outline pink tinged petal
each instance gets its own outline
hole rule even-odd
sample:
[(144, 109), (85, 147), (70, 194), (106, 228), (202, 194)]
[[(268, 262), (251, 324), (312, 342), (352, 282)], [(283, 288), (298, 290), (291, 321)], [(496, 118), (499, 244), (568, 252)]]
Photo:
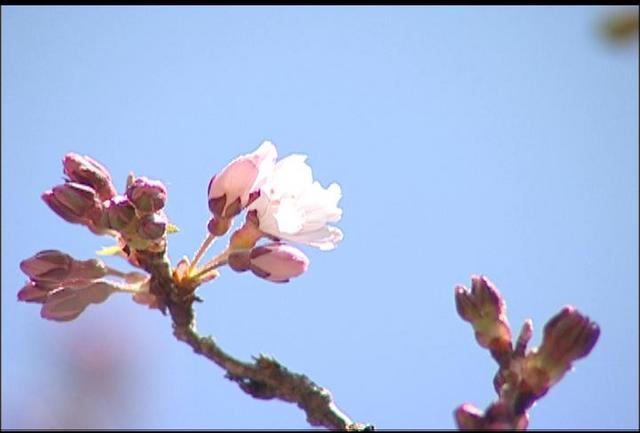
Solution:
[(258, 276), (274, 282), (287, 282), (291, 278), (299, 276), (307, 270), (309, 263), (308, 258), (300, 250), (285, 244), (275, 243), (253, 248), (250, 255), (250, 269)]
[[(273, 167), (277, 154), (274, 146), (269, 142), (264, 142), (254, 153), (241, 156), (237, 158), (229, 164), (219, 173), (211, 179), (208, 190), (209, 206), (214, 215), (230, 218), (236, 215), (255, 198), (254, 194), (269, 175)], [(225, 198), (224, 204), (211, 201), (221, 198)]]
[(245, 157), (240, 157), (224, 168), (222, 172), (218, 174), (212, 182), (209, 191), (209, 198), (217, 198), (225, 195), (232, 198), (232, 201), (239, 197), (248, 194), (256, 179), (258, 174), (258, 168), (253, 161)]

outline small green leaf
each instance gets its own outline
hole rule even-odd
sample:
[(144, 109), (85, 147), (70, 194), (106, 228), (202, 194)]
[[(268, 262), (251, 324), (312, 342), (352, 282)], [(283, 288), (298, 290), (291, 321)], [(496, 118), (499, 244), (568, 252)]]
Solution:
[(121, 255), (122, 253), (121, 247), (118, 245), (114, 245), (112, 246), (104, 247), (97, 251), (96, 254), (102, 256), (104, 256)]
[(169, 223), (168, 222), (167, 229), (167, 234), (171, 234), (175, 233), (179, 231), (179, 229), (176, 225)]

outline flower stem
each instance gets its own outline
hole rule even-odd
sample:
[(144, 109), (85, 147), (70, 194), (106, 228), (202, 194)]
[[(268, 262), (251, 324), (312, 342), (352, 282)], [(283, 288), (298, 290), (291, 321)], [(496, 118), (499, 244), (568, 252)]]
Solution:
[(195, 255), (190, 265), (189, 270), (189, 274), (195, 268), (197, 264), (216, 238), (213, 234), (208, 234), (207, 238), (203, 241)]
[(213, 270), (217, 268), (226, 264), (229, 255), (231, 251), (228, 248), (208, 262), (191, 277), (194, 279), (196, 279)]

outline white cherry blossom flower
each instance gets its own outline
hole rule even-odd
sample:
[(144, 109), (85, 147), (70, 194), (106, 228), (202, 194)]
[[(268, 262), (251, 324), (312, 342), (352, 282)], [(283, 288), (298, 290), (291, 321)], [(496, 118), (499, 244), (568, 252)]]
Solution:
[(260, 195), (247, 209), (256, 211), (260, 231), (271, 236), (316, 247), (322, 250), (334, 249), (344, 236), (341, 230), (327, 224), (341, 220), (342, 210), (337, 206), (341, 196), (341, 187), (335, 183), (324, 189), (317, 181), (313, 181), (312, 171), (305, 161), (308, 156), (293, 154), (277, 162), (270, 176), (261, 188)]

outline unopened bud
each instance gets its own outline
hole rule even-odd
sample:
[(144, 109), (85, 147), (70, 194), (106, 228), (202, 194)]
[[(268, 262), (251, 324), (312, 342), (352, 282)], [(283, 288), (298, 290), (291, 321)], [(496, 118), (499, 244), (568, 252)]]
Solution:
[(127, 197), (121, 196), (116, 196), (109, 201), (107, 205), (106, 212), (108, 219), (109, 227), (118, 231), (124, 231), (131, 226), (136, 219), (136, 213), (134, 207)]
[(65, 174), (74, 182), (86, 185), (91, 187), (95, 190), (101, 201), (109, 200), (116, 195), (116, 190), (112, 182), (110, 174), (106, 168), (96, 161), (88, 156), (84, 156), (74, 153), (68, 153), (63, 160), (63, 166)]
[(278, 243), (273, 243), (266, 245), (257, 247), (252, 249), (250, 255), (250, 268), (253, 273), (258, 276), (274, 282), (288, 282), (290, 278), (297, 277), (307, 270), (309, 263), (308, 258), (299, 250), (289, 245)]
[(511, 340), (511, 330), (506, 315), (506, 305), (499, 291), (487, 277), (473, 275), (471, 291), (463, 286), (456, 286), (455, 293), (456, 309), (461, 317), (472, 324), (475, 332), (476, 339), (481, 346), (490, 349), (493, 357), (501, 364), (508, 361), (508, 356), (512, 353)]
[(540, 365), (549, 375), (551, 381), (555, 383), (564, 373), (570, 369), (573, 362), (588, 355), (598, 340), (600, 333), (600, 329), (598, 325), (572, 307), (567, 305), (545, 325), (543, 342), (537, 353), (539, 357)]
[(20, 269), (31, 278), (36, 279), (59, 281), (65, 278), (69, 273), (74, 261), (72, 257), (57, 250), (44, 250), (37, 253), (33, 256), (20, 262)]
[(22, 261), (20, 264), (21, 269), (32, 279), (41, 285), (60, 284), (73, 284), (77, 285), (104, 277), (108, 274), (107, 266), (101, 261), (96, 259), (91, 259), (83, 261), (74, 259), (70, 256), (57, 250), (44, 250), (29, 258)]
[(138, 177), (127, 187), (126, 194), (129, 199), (135, 207), (140, 213), (146, 214), (155, 212), (164, 208), (167, 200), (167, 191), (165, 186), (162, 182), (155, 180), (151, 180), (145, 177)]
[(144, 239), (149, 240), (153, 240), (161, 238), (165, 235), (167, 227), (167, 220), (165, 216), (157, 213), (146, 215), (139, 220), (137, 231), (138, 235)]
[(58, 185), (51, 190), (43, 193), (42, 198), (48, 204), (51, 209), (68, 222), (75, 223), (85, 224), (93, 212), (101, 207), (94, 189), (88, 186), (73, 182), (69, 182), (62, 185)]

